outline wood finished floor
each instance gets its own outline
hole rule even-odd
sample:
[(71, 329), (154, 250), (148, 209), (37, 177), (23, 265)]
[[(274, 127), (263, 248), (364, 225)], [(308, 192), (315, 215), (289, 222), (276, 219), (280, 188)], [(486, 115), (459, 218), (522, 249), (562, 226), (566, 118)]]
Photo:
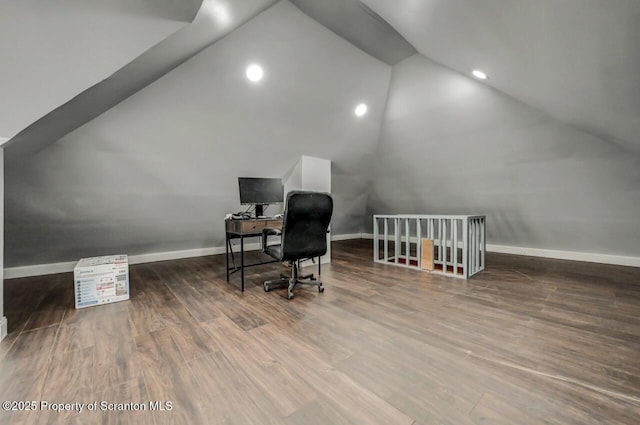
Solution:
[(5, 310), (11, 333), (0, 345), (0, 400), (64, 403), (172, 401), (172, 410), (149, 412), (84, 411), (80, 414), (50, 411), (0, 412), (0, 424), (401, 424), (640, 424), (640, 269), (491, 254), (486, 271), (466, 282), (371, 262), (371, 241), (344, 241), (333, 244), (333, 263), (323, 269), (324, 294), (312, 289), (297, 289), (295, 299), (287, 302), (285, 290), (264, 293), (259, 283), (283, 271), (279, 263), (258, 267), (247, 272), (247, 291), (242, 295), (236, 286), (225, 283), (223, 255), (131, 266), (131, 301), (80, 310), (73, 309), (72, 274), (5, 280)]

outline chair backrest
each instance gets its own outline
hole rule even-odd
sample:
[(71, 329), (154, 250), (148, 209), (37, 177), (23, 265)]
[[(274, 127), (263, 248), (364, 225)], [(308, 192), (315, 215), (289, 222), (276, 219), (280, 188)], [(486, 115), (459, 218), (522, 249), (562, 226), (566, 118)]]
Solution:
[(323, 255), (327, 252), (327, 231), (331, 220), (333, 209), (333, 198), (327, 193), (303, 191), (290, 191), (287, 196), (283, 221), (281, 249), (283, 261), (291, 261), (299, 259), (317, 257)]

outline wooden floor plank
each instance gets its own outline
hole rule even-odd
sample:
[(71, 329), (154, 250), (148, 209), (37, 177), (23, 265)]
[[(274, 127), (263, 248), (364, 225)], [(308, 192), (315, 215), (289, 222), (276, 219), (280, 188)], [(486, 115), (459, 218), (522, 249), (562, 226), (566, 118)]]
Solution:
[(278, 410), (283, 417), (287, 416), (293, 413), (301, 406), (312, 400), (316, 397), (316, 392), (303, 380), (289, 370), (288, 365), (284, 365), (276, 359), (266, 347), (238, 326), (230, 318), (221, 318), (208, 322), (206, 330), (213, 336), (221, 350), (238, 370), (242, 370), (252, 382)]
[(95, 335), (95, 324), (100, 312), (98, 309), (87, 308), (78, 310), (72, 309), (67, 310), (61, 322), (53, 351), (54, 355), (70, 351), (74, 351), (94, 347)]
[[(358, 240), (333, 243), (331, 264), (321, 268), (325, 291), (322, 295), (312, 288), (297, 288), (294, 300), (286, 300), (286, 291), (263, 292), (262, 283), (287, 270), (277, 263), (247, 269), (245, 293), (239, 292), (239, 274), (226, 283), (223, 255), (130, 266), (131, 301), (74, 310), (71, 273), (5, 281), (5, 313), (9, 321), (9, 335), (0, 345), (0, 395), (5, 400), (36, 400), (123, 403), (171, 402), (171, 411), (118, 411), (71, 413), (0, 411), (0, 424), (66, 423), (71, 424), (390, 424), (587, 424), (638, 425), (640, 415), (640, 269), (487, 253), (487, 269), (467, 281), (371, 262), (371, 242)], [(248, 262), (259, 258), (254, 254), (247, 254)], [(304, 272), (317, 272), (311, 264)]]
[(66, 312), (70, 309), (73, 304), (73, 283), (65, 279), (65, 275), (57, 275), (54, 279), (52, 286), (55, 290), (47, 292), (38, 306), (31, 315), (24, 328), (25, 331), (31, 330), (43, 327), (55, 325), (59, 325)]
[(162, 418), (156, 417), (155, 422), (160, 423), (174, 424), (199, 423), (206, 423), (206, 417), (201, 407), (194, 396), (199, 391), (198, 378), (191, 373), (178, 348), (166, 329), (142, 335), (136, 336), (136, 346), (148, 394), (150, 400), (163, 402), (172, 401), (172, 410), (164, 414)]
[(138, 335), (159, 330), (164, 329), (165, 325), (161, 315), (155, 307), (146, 291), (141, 291), (128, 302), (127, 302), (130, 324), (134, 335)]
[(202, 408), (207, 419), (205, 423), (234, 425), (253, 424), (280, 425), (284, 423), (284, 419), (278, 409), (272, 401), (273, 397), (267, 396), (248, 376), (244, 371), (221, 351), (204, 356), (189, 363), (189, 367), (193, 374), (198, 377), (199, 390), (192, 395)]
[[(35, 401), (39, 403), (43, 398), (43, 391), (46, 381), (46, 377), (51, 359), (51, 352), (55, 342), (57, 331), (57, 327), (46, 327), (21, 333), (0, 363), (0, 401)], [(7, 411), (3, 409), (0, 413), (0, 423), (36, 423), (40, 415), (38, 411)]]
[(97, 307), (98, 312), (93, 326), (94, 334), (94, 365), (96, 378), (102, 387), (108, 387), (126, 382), (141, 376), (142, 372), (138, 359), (134, 337), (128, 315), (128, 302), (114, 303)]
[[(153, 425), (161, 423), (168, 416), (169, 412), (165, 411), (151, 410), (149, 402), (152, 400), (147, 391), (145, 382), (142, 376), (107, 388), (96, 388), (96, 400), (107, 402), (106, 409), (101, 409), (96, 412), (86, 412), (86, 415), (93, 420), (100, 420), (102, 425), (113, 425), (125, 423), (133, 423), (143, 425)], [(126, 410), (116, 410), (119, 404), (126, 406)]]
[(359, 420), (363, 423), (379, 424), (411, 424), (413, 420), (358, 383), (350, 377), (327, 364), (324, 360), (297, 340), (294, 335), (284, 335), (269, 325), (266, 325), (251, 331), (252, 336), (259, 341), (262, 341), (267, 348), (275, 356), (313, 386), (317, 392), (321, 393), (337, 407), (342, 413), (353, 421)]
[[(66, 351), (53, 356), (50, 362), (42, 395), (42, 399), (51, 403), (86, 403), (90, 400), (97, 399), (97, 395), (94, 391), (94, 347), (70, 351)], [(82, 412), (76, 409), (66, 411), (44, 410), (39, 411), (38, 423), (62, 424), (67, 423), (82, 423), (80, 415), (87, 414), (86, 409)]]

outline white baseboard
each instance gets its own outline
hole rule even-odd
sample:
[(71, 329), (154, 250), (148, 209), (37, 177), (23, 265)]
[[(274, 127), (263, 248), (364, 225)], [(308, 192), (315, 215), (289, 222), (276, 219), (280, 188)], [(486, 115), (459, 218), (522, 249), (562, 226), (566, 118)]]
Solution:
[[(520, 247), (491, 244), (486, 244), (487, 252), (491, 252), (556, 259), (578, 261), (616, 265), (636, 267), (640, 267), (640, 257), (621, 256), (604, 254), (582, 252)], [(373, 239), (373, 234), (369, 233), (362, 233), (362, 239)], [(411, 240), (415, 242), (415, 237)]]
[[(134, 255), (129, 256), (129, 264), (137, 264), (188, 258), (198, 257), (225, 253), (225, 246), (220, 247), (209, 247), (205, 248), (154, 253)], [(70, 272), (73, 270), (77, 262), (62, 262), (16, 267), (12, 267), (4, 269), (4, 278), (9, 279)], [(361, 238), (361, 233), (356, 234), (336, 235), (331, 235), (331, 240), (335, 241)], [(260, 243), (245, 243), (245, 251), (251, 251), (261, 249)]]
[[(206, 248), (163, 252), (133, 255), (128, 256), (129, 264), (138, 264), (179, 259), (205, 256), (225, 253), (225, 247), (210, 247)], [(5, 268), (4, 271), (4, 278), (9, 279), (60, 273), (72, 272), (77, 262), (61, 262), (26, 266)], [(250, 251), (257, 250), (261, 248), (259, 243), (245, 243), (245, 251)]]
[(7, 336), (8, 330), (7, 325), (7, 321), (6, 317), (1, 317), (0, 320), (0, 341), (1, 341)]
[(344, 240), (361, 239), (363, 234), (359, 233), (355, 233), (353, 234), (333, 235), (331, 237), (331, 241), (340, 241)]
[(25, 266), (5, 268), (4, 271), (4, 280), (9, 279), (34, 276), (63, 273), (72, 271), (76, 264), (76, 262), (64, 262), (60, 263), (53, 263)]
[(556, 250), (532, 248), (487, 244), (487, 252), (491, 252), (548, 258), (598, 263), (636, 267), (640, 267), (640, 257), (621, 256), (595, 253)]
[[(590, 262), (625, 266), (640, 267), (640, 257), (618, 256), (603, 254), (555, 250), (521, 247), (487, 244), (487, 252), (501, 253), (557, 259)], [(206, 248), (143, 254), (129, 256), (129, 264), (137, 264), (196, 257), (220, 254), (225, 252), (225, 247), (210, 247)], [(4, 269), (4, 278), (9, 279), (68, 272), (72, 272), (77, 262), (64, 262), (8, 268)], [(330, 240), (337, 241), (356, 239), (373, 239), (373, 233), (355, 233), (354, 234), (332, 235)], [(260, 243), (249, 243), (245, 245), (245, 251), (260, 250)], [(6, 325), (6, 318), (4, 324)]]

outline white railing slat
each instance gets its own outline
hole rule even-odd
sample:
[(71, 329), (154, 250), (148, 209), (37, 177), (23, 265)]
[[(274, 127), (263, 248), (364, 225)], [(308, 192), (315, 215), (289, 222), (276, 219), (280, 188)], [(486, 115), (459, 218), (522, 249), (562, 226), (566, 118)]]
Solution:
[[(485, 269), (486, 239), (486, 218), (482, 216), (394, 215), (374, 215), (373, 231), (374, 243), (373, 257), (375, 262), (383, 262), (418, 269), (422, 269), (422, 238), (430, 239), (438, 252), (433, 259), (434, 264), (438, 264), (438, 270), (431, 271), (440, 274), (452, 275), (457, 277), (468, 278)], [(394, 245), (393, 262), (389, 256), (389, 245), (392, 238)], [(414, 240), (416, 244), (416, 256), (411, 255), (411, 245)], [(462, 274), (458, 275), (458, 267), (462, 267)], [(393, 225), (393, 239), (391, 235), (390, 225)], [(412, 226), (416, 228), (413, 236), (411, 230)], [(461, 249), (461, 259), (457, 250)], [(452, 265), (451, 272), (447, 267)], [(383, 242), (382, 253), (380, 246)]]

